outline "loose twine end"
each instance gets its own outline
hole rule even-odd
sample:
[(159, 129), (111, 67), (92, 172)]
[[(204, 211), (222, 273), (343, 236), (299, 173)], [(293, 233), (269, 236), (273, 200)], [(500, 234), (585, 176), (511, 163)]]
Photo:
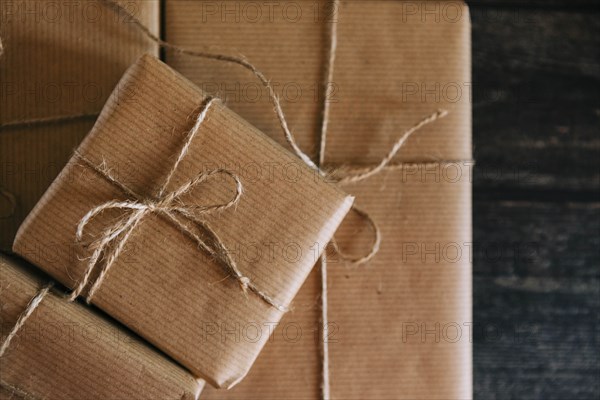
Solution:
[(403, 147), (409, 138), (415, 133), (419, 131), (424, 127), (448, 115), (448, 111), (444, 109), (439, 109), (421, 120), (405, 131), (396, 141), (386, 156), (376, 165), (372, 167), (359, 169), (359, 172), (352, 172), (353, 170), (349, 168), (345, 169), (347, 176), (338, 179), (338, 183), (342, 185), (356, 183), (369, 178), (384, 171), (392, 162), (394, 158)]

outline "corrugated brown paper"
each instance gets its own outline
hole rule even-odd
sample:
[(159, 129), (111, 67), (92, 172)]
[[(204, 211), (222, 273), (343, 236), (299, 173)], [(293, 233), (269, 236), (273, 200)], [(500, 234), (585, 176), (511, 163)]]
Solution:
[[(94, 298), (93, 303), (127, 325), (202, 378), (217, 386), (231, 387), (245, 375), (282, 315), (281, 311), (267, 304), (252, 292), (244, 293), (236, 280), (176, 227), (155, 214), (149, 214), (128, 240), (128, 250), (120, 256)], [(182, 164), (175, 174), (168, 190), (175, 190), (201, 172), (219, 167), (230, 169), (239, 176), (244, 187), (241, 199), (236, 207), (205, 218), (221, 238), (242, 271), (257, 287), (283, 305), (290, 303), (351, 206), (353, 199), (325, 181), (293, 156), (217, 101), (210, 109)], [(96, 164), (103, 164), (135, 192), (154, 196), (172, 165), (194, 120), (193, 116), (206, 95), (187, 80), (153, 57), (144, 55), (126, 74), (105, 107), (95, 126), (77, 151)], [(120, 190), (74, 159), (61, 173), (20, 228), (13, 249), (71, 288), (80, 281), (86, 267), (85, 257), (92, 253), (75, 244), (76, 227), (82, 217), (93, 208), (112, 199), (125, 199)], [(229, 180), (219, 179), (205, 183), (184, 197), (184, 204), (205, 205), (229, 199), (233, 192)], [(93, 220), (85, 236), (97, 237), (127, 211), (112, 210)]]
[[(97, 0), (65, 1), (37, 0), (12, 0), (0, 2), (0, 36), (4, 49), (0, 59), (0, 125), (46, 118), (87, 115), (86, 117), (36, 125), (0, 128), (0, 208), (0, 249), (10, 250), (14, 236), (20, 224), (68, 160), (73, 150), (91, 128), (96, 117), (125, 70), (144, 52), (158, 53), (156, 45), (143, 36), (124, 16), (120, 16)], [(118, 0), (128, 11), (136, 16), (154, 32), (158, 32), (159, 18), (159, 0)], [(10, 197), (14, 197), (16, 203), (13, 207)]]
[[(290, 124), (304, 150), (315, 155), (318, 148), (321, 100), (313, 95), (322, 85), (328, 45), (326, 21), (336, 21), (339, 34), (330, 100), (331, 107), (325, 164), (371, 165), (380, 160), (403, 131), (440, 107), (449, 111), (448, 116), (414, 134), (394, 161), (466, 160), (448, 164), (412, 165), (389, 171), (367, 181), (343, 188), (356, 196), (357, 205), (368, 212), (382, 228), (383, 241), (380, 252), (369, 264), (353, 270), (329, 256), (330, 373), (333, 399), (462, 399), (472, 397), (471, 331), (471, 162), (471, 125), (470, 26), (468, 8), (461, 2), (345, 1), (332, 13), (325, 2), (281, 1), (267, 5), (241, 1), (201, 2), (166, 0), (166, 40), (186, 48), (244, 56), (274, 82)], [(228, 393), (209, 389), (203, 393), (206, 399), (229, 398), (268, 399), (291, 398), (304, 399), (320, 397), (321, 365), (319, 334), (320, 275), (313, 272), (295, 300), (295, 310), (285, 317), (245, 381)], [(282, 135), (263, 88), (257, 100), (255, 78), (238, 67), (167, 52), (167, 62), (201, 87), (226, 95), (229, 106), (278, 141)], [(344, 223), (336, 238), (344, 250), (360, 256), (368, 249), (370, 235), (363, 221), (353, 218)]]
[[(21, 328), (0, 360), (1, 386), (0, 398), (49, 399), (116, 399), (156, 399), (191, 400), (197, 398), (202, 387), (190, 374), (143, 343), (137, 338), (85, 306), (77, 303), (70, 303), (60, 294), (52, 292), (46, 296)], [(2, 325), (2, 340), (9, 334), (20, 315), (43, 286), (43, 280), (31, 273), (31, 266), (0, 254), (0, 313)]]

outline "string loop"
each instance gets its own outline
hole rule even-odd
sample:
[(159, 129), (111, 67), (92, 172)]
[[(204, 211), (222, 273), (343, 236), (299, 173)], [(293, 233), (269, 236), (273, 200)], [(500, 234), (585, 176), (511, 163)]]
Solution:
[[(104, 163), (98, 166), (79, 153), (74, 154), (83, 164), (91, 168), (108, 181), (118, 187), (131, 198), (126, 200), (111, 200), (92, 208), (81, 218), (76, 231), (76, 241), (81, 242), (88, 224), (105, 211), (113, 209), (125, 212), (115, 223), (104, 230), (88, 247), (93, 250), (83, 277), (68, 298), (72, 301), (79, 297), (87, 285), (96, 266), (101, 263), (99, 274), (85, 296), (88, 304), (103, 282), (111, 267), (120, 255), (132, 233), (145, 217), (151, 214), (157, 214), (162, 216), (199, 245), (200, 248), (218, 259), (228, 274), (236, 280), (244, 292), (252, 291), (267, 303), (281, 311), (287, 311), (287, 307), (279, 304), (269, 295), (256, 287), (252, 281), (240, 271), (220, 237), (202, 217), (230, 209), (239, 203), (243, 194), (243, 186), (239, 177), (228, 170), (219, 168), (197, 174), (194, 178), (170, 192), (167, 189), (171, 180), (188, 151), (190, 146), (209, 110), (217, 98), (209, 97), (202, 104), (194, 125), (189, 132), (176, 160), (155, 197), (151, 198), (136, 193), (114, 177)], [(235, 194), (227, 201), (207, 205), (187, 204), (182, 197), (199, 185), (219, 175), (224, 176), (234, 183)], [(190, 222), (207, 234), (209, 240), (202, 238), (180, 219), (182, 218)]]

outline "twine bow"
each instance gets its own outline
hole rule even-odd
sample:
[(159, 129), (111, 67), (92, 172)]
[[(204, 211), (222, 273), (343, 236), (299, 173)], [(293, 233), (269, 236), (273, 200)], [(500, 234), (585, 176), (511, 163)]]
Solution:
[[(143, 196), (137, 193), (112, 176), (105, 164), (96, 165), (78, 152), (74, 155), (87, 166), (128, 195), (130, 199), (121, 201), (112, 200), (97, 206), (84, 215), (77, 227), (76, 238), (79, 243), (83, 240), (84, 232), (89, 223), (106, 210), (114, 209), (123, 211), (125, 215), (103, 231), (98, 238), (91, 243), (89, 247), (94, 250), (88, 262), (85, 274), (68, 298), (72, 301), (77, 298), (85, 288), (96, 265), (102, 262), (98, 276), (87, 293), (86, 300), (88, 304), (104, 280), (109, 270), (121, 253), (134, 230), (147, 215), (154, 214), (161, 215), (199, 245), (201, 249), (218, 259), (228, 274), (236, 279), (245, 293), (249, 290), (253, 292), (266, 302), (281, 311), (287, 311), (286, 307), (277, 303), (273, 298), (256, 287), (239, 269), (220, 238), (207, 222), (200, 219), (200, 217), (226, 210), (237, 205), (242, 197), (243, 186), (238, 176), (232, 172), (221, 168), (199, 173), (191, 180), (171, 192), (167, 192), (167, 188), (180, 163), (187, 153), (190, 145), (206, 116), (210, 107), (217, 99), (210, 97), (200, 107), (200, 111), (192, 128), (188, 133), (178, 157), (161, 187), (156, 197)], [(207, 205), (188, 204), (181, 198), (202, 183), (218, 175), (224, 176), (232, 180), (235, 186), (235, 194), (228, 201)], [(189, 221), (208, 235), (209, 239), (201, 238), (189, 225)], [(182, 222), (183, 218), (187, 223)]]
[[(364, 168), (348, 168), (344, 171), (336, 171), (330, 173), (324, 170), (326, 141), (330, 110), (330, 104), (324, 95), (320, 136), (319, 158), (317, 162), (313, 161), (298, 145), (289, 127), (278, 97), (271, 83), (262, 72), (244, 58), (221, 54), (190, 50), (174, 45), (159, 38), (145, 25), (115, 0), (103, 0), (102, 2), (118, 14), (123, 14), (150, 40), (162, 48), (171, 50), (180, 54), (235, 64), (251, 72), (267, 90), (276, 116), (288, 144), (294, 152), (306, 165), (342, 185), (362, 181), (386, 170), (402, 167), (402, 164), (393, 165), (392, 160), (413, 133), (447, 115), (447, 110), (438, 110), (426, 117), (404, 132), (394, 144), (386, 156), (375, 166)], [(269, 304), (285, 312), (287, 308), (277, 304), (272, 298), (254, 286), (251, 281), (240, 272), (216, 233), (204, 222), (197, 219), (192, 208), (180, 204), (179, 196), (183, 196), (182, 187), (164, 198), (160, 193), (157, 199), (149, 200), (136, 196), (120, 183), (112, 178), (109, 173), (82, 159), (92, 168), (126, 192), (135, 197), (136, 201), (108, 202), (90, 211), (78, 226), (78, 240), (89, 220), (104, 209), (113, 208), (130, 210), (131, 215), (106, 231), (107, 235), (92, 245), (96, 247), (94, 254), (98, 253), (97, 262), (104, 250), (108, 250), (109, 256), (97, 281), (88, 294), (88, 301), (115, 258), (122, 249), (130, 233), (144, 216), (150, 213), (158, 213), (166, 216), (178, 226), (182, 227), (189, 236), (194, 235), (173, 216), (180, 215), (202, 226), (215, 240), (209, 247), (199, 237), (193, 237), (201, 247), (211, 254), (221, 253), (224, 267), (237, 279), (244, 291), (251, 290)], [(322, 399), (330, 399), (328, 340), (327, 323), (327, 259), (325, 250), (321, 256), (322, 314)], [(354, 258), (341, 252), (333, 238), (331, 243), (334, 249), (345, 262), (356, 265), (366, 263), (377, 254), (381, 241), (381, 234), (376, 222), (365, 212), (355, 206), (351, 209), (369, 224), (374, 233), (374, 240), (368, 254)], [(337, 43), (337, 21), (332, 20), (328, 22), (329, 28), (327, 32), (329, 45), (326, 57), (324, 86), (327, 94), (328, 85), (332, 80), (334, 71)], [(38, 123), (55, 122), (78, 118), (89, 118), (89, 113), (63, 117), (22, 121), (1, 125), (0, 128)], [(73, 293), (75, 298), (83, 289), (94, 265), (90, 262), (84, 279)], [(331, 0), (332, 10), (339, 10), (340, 0)], [(426, 164), (439, 164), (450, 163), (454, 161), (439, 161)], [(219, 207), (228, 208), (236, 204), (237, 200), (230, 205), (223, 204)], [(180, 160), (187, 150), (184, 145)], [(163, 191), (170, 179), (171, 174), (163, 186)], [(179, 159), (171, 171), (176, 169)], [(115, 249), (109, 249), (114, 244)], [(111, 240), (105, 241), (110, 236)]]

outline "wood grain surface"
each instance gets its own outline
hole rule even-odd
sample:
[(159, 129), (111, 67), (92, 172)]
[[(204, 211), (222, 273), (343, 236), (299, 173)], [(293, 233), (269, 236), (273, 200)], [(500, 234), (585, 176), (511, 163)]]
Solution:
[(475, 157), (477, 161), (474, 183), (474, 392), (477, 399), (596, 399), (600, 397), (599, 318), (600, 298), (600, 11), (597, 1), (509, 1), (478, 0), (470, 2), (473, 22), (473, 92)]

